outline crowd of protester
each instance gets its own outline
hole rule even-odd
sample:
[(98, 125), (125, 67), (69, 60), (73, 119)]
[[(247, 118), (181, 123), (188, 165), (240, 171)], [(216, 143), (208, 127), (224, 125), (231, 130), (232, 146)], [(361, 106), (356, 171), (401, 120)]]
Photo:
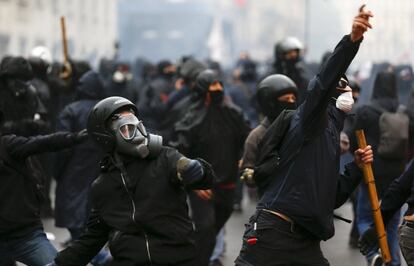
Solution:
[[(30, 265), (84, 265), (90, 262), (95, 265), (166, 265), (221, 265), (219, 254), (223, 253), (224, 228), (233, 211), (243, 212), (242, 198), (248, 194), (249, 200), (258, 201), (258, 208), (246, 227), (241, 253), (236, 261), (236, 265), (299, 265), (289, 261), (293, 250), (299, 251), (300, 265), (329, 265), (320, 251), (319, 241), (329, 239), (333, 234), (329, 221), (320, 226), (300, 210), (312, 210), (323, 219), (332, 219), (332, 211), (350, 197), (353, 205), (354, 219), (349, 242), (350, 248), (356, 248), (358, 241), (370, 265), (381, 265), (376, 239), (367, 186), (360, 182), (362, 175), (355, 162), (367, 160), (367, 151), (359, 150), (354, 131), (363, 128), (374, 157), (373, 170), (392, 257), (391, 265), (400, 265), (400, 249), (409, 265), (413, 265), (414, 216), (411, 204), (414, 170), (410, 161), (414, 153), (414, 74), (411, 66), (386, 63), (370, 64), (370, 68), (346, 72), (368, 27), (369, 12), (362, 11), (353, 24), (363, 28), (344, 37), (334, 51), (326, 53), (317, 66), (305, 62), (303, 45), (294, 37), (285, 38), (275, 45), (273, 62), (266, 70), (246, 52), (242, 52), (231, 69), (223, 69), (218, 62), (185, 56), (176, 61), (150, 62), (141, 58), (131, 62), (103, 59), (95, 70), (86, 61), (70, 60), (71, 74), (62, 78), (63, 63), (53, 61), (47, 47), (36, 47), (29, 57), (5, 56), (0, 62), (0, 118), (1, 122), (0, 169), (2, 184), (0, 188), (0, 266), (13, 265), (17, 261)], [(41, 218), (55, 218), (55, 226), (68, 229), (70, 236), (61, 246), (67, 248), (58, 254), (44, 234)], [(399, 133), (392, 137), (398, 141), (398, 151), (384, 152), (382, 122), (388, 114), (399, 120)], [(122, 138), (127, 139), (124, 125), (133, 125), (135, 130), (130, 137), (138, 142), (136, 149), (119, 144)], [(126, 189), (123, 194), (115, 188), (110, 189), (114, 169), (120, 173)], [(123, 213), (125, 197), (130, 197), (134, 208), (132, 220), (127, 222)], [(323, 197), (333, 197), (335, 202), (327, 202), (325, 198), (307, 198), (311, 187), (316, 194), (324, 189)], [(268, 230), (274, 226), (291, 230), (292, 235), (288, 236)], [(269, 178), (276, 170), (292, 179)], [(401, 223), (401, 207), (405, 202), (410, 206)], [(280, 249), (288, 244), (288, 250), (270, 254), (271, 248)], [(155, 181), (160, 176), (168, 176), (172, 182)], [(328, 180), (339, 168), (341, 173), (338, 179)], [(265, 245), (273, 239), (281, 242), (272, 246)], [(56, 184), (56, 191), (50, 191), (52, 179)], [(278, 166), (267, 164), (271, 158)], [(111, 202), (105, 201), (105, 197), (113, 197)], [(110, 253), (105, 245), (109, 241)], [(278, 258), (280, 263), (272, 264)]]

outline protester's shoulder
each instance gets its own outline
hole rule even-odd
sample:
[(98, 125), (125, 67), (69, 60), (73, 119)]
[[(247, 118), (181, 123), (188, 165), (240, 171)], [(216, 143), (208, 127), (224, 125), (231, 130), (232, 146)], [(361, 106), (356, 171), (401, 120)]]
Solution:
[(237, 118), (241, 121), (242, 121), (246, 120), (245, 115), (242, 109), (231, 101), (230, 100), (226, 100), (223, 105), (223, 108), (227, 109), (227, 111), (231, 113), (233, 116), (233, 117)]
[(235, 112), (240, 113), (242, 113), (242, 109), (232, 101), (231, 100), (230, 98), (225, 98), (224, 101), (223, 107)]
[(373, 116), (379, 116), (380, 114), (375, 110), (371, 104), (365, 104), (358, 107), (355, 112), (356, 117), (357, 117), (360, 119), (366, 119)]
[(261, 124), (260, 124), (250, 132), (246, 140), (247, 143), (256, 143), (264, 136), (267, 129)]

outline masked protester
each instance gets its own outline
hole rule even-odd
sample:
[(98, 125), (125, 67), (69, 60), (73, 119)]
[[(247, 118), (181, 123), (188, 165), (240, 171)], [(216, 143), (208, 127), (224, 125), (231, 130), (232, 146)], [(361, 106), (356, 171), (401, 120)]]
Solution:
[(47, 112), (46, 111), (39, 98), (35, 89), (29, 82), (33, 77), (33, 72), (32, 68), (27, 60), (21, 57), (6, 57), (1, 61), (0, 68), (0, 107), (3, 111), (5, 121), (17, 121), (25, 119), (33, 120), (36, 114), (39, 117)]
[(269, 74), (282, 74), (287, 76), (294, 81), (298, 88), (298, 103), (300, 103), (304, 100), (307, 86), (311, 77), (308, 68), (307, 68), (302, 56), (303, 49), (303, 45), (297, 38), (293, 37), (287, 37), (278, 42), (275, 46), (274, 51), (274, 64), (272, 69)]
[(250, 129), (241, 111), (225, 99), (223, 85), (216, 72), (208, 69), (203, 71), (197, 76), (194, 92), (198, 100), (192, 105), (183, 119), (177, 123), (175, 127), (178, 137), (178, 146), (181, 151), (189, 156), (200, 157), (211, 163), (218, 179), (212, 191), (197, 191), (189, 193), (191, 207), (196, 230), (197, 260), (196, 265), (207, 266), (215, 244), (216, 235), (230, 217), (233, 209), (235, 186), (238, 174), (238, 162), (242, 155), (243, 143)]
[(169, 95), (174, 91), (174, 82), (175, 66), (171, 62), (167, 61), (160, 61), (157, 67), (158, 71), (157, 76), (142, 89), (144, 90), (142, 99), (140, 99), (139, 104), (140, 113), (142, 118), (146, 122), (146, 126), (150, 129), (154, 131), (158, 131), (160, 123), (165, 116), (165, 105), (168, 100)]
[(91, 192), (91, 212), (86, 232), (66, 249), (60, 252), (53, 265), (86, 265), (109, 239), (109, 248), (113, 258), (112, 265), (194, 265), (195, 253), (193, 226), (188, 216), (185, 189), (209, 189), (214, 177), (210, 166), (201, 159), (194, 160), (186, 158), (174, 149), (162, 146), (162, 138), (147, 132), (145, 126), (137, 117), (137, 108), (127, 99), (120, 97), (109, 97), (97, 103), (91, 111), (88, 121), (88, 131), (94, 141), (107, 155), (101, 164), (101, 174), (93, 184)]
[(106, 96), (120, 96), (128, 99), (133, 102), (137, 102), (139, 97), (138, 95), (139, 93), (137, 88), (136, 88), (132, 73), (130, 69), (130, 64), (123, 62), (115, 63), (115, 68), (110, 80), (108, 82), (106, 89), (107, 89)]
[[(333, 210), (343, 204), (360, 181), (363, 174), (357, 166), (372, 161), (372, 152), (369, 146), (365, 150), (359, 149), (356, 153), (356, 161), (349, 164), (345, 175), (340, 176), (339, 169), (340, 144), (339, 138), (345, 116), (352, 107), (352, 103), (349, 98), (350, 89), (342, 77), (357, 52), (364, 33), (370, 25), (367, 20), (373, 13), (362, 10), (354, 20), (351, 34), (344, 36), (318, 74), (310, 82), (304, 102), (295, 111), (289, 110), (283, 111), (268, 129), (260, 145), (260, 150), (268, 153), (258, 155), (266, 158), (271, 166), (268, 170), (266, 184), (263, 188), (264, 193), (257, 206), (256, 212), (250, 219), (243, 237), (243, 245), (235, 265), (329, 265), (320, 248), (320, 241), (329, 239), (334, 235)], [(275, 126), (290, 114), (289, 124), (283, 123), (286, 127), (286, 133)], [(266, 165), (259, 160), (255, 168)], [(278, 143), (272, 142), (279, 138)]]
[[(400, 177), (395, 179), (390, 185), (384, 195), (381, 202), (381, 210), (384, 226), (387, 228), (393, 224), (391, 222), (396, 214), (400, 213), (400, 210), (405, 203), (409, 204), (404, 216), (403, 221), (398, 230), (399, 242), (400, 248), (407, 265), (414, 265), (414, 250), (412, 244), (414, 240), (414, 208), (413, 204), (414, 194), (414, 163), (411, 162), (405, 172)], [(362, 253), (366, 255), (373, 250), (378, 250), (378, 238), (375, 227), (372, 223), (371, 225), (364, 233), (360, 239), (359, 245)]]
[[(376, 189), (378, 193), (378, 197), (381, 199), (393, 180), (402, 174), (408, 157), (403, 148), (399, 149), (399, 157), (384, 157), (379, 150), (381, 140), (380, 118), (383, 112), (396, 113), (399, 105), (397, 94), (396, 81), (395, 73), (385, 71), (378, 74), (375, 81), (371, 101), (359, 108), (356, 113), (353, 131), (363, 129), (368, 142), (372, 144), (375, 157), (376, 158), (373, 164), (373, 172), (375, 177)], [(362, 184), (358, 194), (357, 209), (357, 225), (360, 236), (372, 225), (373, 221), (372, 211), (369, 202), (369, 197), (367, 185)], [(398, 242), (398, 228), (400, 217), (400, 212), (398, 211), (389, 219), (387, 229), (387, 237), (390, 249), (392, 260), (390, 265), (400, 265), (400, 260)], [(368, 261), (373, 263), (380, 258), (379, 254), (376, 249), (372, 249), (366, 256)], [(355, 138), (351, 138), (352, 146), (356, 146)]]
[(257, 104), (254, 96), (256, 92), (257, 76), (256, 63), (249, 58), (248, 58), (247, 54), (242, 53), (241, 57), (238, 61), (235, 69), (233, 72), (233, 79), (231, 83), (227, 92), (230, 96), (233, 102), (242, 109), (245, 113), (252, 127), (256, 127), (259, 123), (259, 118), (257, 110), (256, 111)]
[(190, 106), (200, 98), (195, 91), (195, 80), (200, 72), (206, 69), (206, 66), (202, 63), (193, 59), (189, 59), (179, 66), (178, 75), (178, 79), (175, 84), (175, 91), (169, 94), (168, 100), (165, 104), (164, 119), (160, 122), (159, 129), (167, 144), (176, 140), (176, 136), (174, 130), (174, 125), (185, 116)]
[[(86, 225), (89, 208), (88, 200), (91, 183), (96, 179), (99, 174), (99, 162), (102, 156), (100, 150), (89, 140), (73, 148), (59, 153), (55, 161), (55, 174), (57, 182), (55, 204), (55, 222), (57, 227), (68, 228), (72, 240), (78, 239), (82, 233)], [(78, 100), (66, 106), (60, 115), (57, 125), (57, 130), (73, 132), (87, 127), (87, 120), (90, 111), (97, 102), (103, 98), (103, 85), (97, 73), (90, 71), (81, 77), (79, 85), (77, 89), (78, 95)]]
[[(26, 137), (9, 134), (1, 134), (0, 141), (0, 175), (2, 182), (0, 189), (1, 200), (0, 207), (0, 265), (11, 260), (34, 266), (43, 266), (53, 261), (57, 251), (49, 241), (44, 233), (42, 223), (40, 216), (40, 207), (46, 195), (44, 175), (42, 173), (40, 164), (34, 155), (39, 153), (55, 151), (67, 148), (83, 141), (87, 136), (86, 131), (82, 131), (78, 133), (66, 133), (62, 132), (49, 135), (44, 135), (32, 137)], [(3, 112), (0, 111), (0, 127), (3, 121)]]
[[(279, 74), (275, 74), (267, 77), (259, 83), (257, 90), (257, 97), (260, 108), (265, 117), (259, 126), (252, 130), (252, 131), (247, 138), (244, 147), (244, 153), (241, 168), (243, 174), (241, 178), (250, 186), (256, 186), (253, 179), (254, 168), (257, 158), (258, 146), (270, 125), (283, 110), (292, 110), (296, 109), (296, 104), (297, 88), (294, 82), (286, 76)], [(259, 198), (264, 192), (259, 190)]]

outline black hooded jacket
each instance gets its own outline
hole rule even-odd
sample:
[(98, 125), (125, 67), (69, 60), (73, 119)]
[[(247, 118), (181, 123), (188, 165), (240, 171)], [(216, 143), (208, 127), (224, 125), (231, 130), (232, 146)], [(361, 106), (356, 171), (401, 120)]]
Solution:
[[(55, 205), (55, 221), (57, 226), (69, 228), (83, 228), (86, 222), (89, 209), (89, 195), (91, 183), (96, 179), (99, 174), (99, 162), (102, 157), (102, 153), (92, 142), (92, 140), (88, 140), (77, 146), (58, 153), (56, 157), (55, 168), (55, 177), (57, 181)], [(93, 71), (89, 71), (81, 77), (77, 88), (78, 96), (78, 100), (71, 103), (64, 108), (59, 117), (57, 124), (57, 130), (62, 131), (75, 132), (80, 131), (86, 128), (88, 116), (90, 111), (93, 107), (102, 97), (104, 89), (99, 75)]]
[(180, 182), (177, 176), (177, 161), (183, 156), (174, 149), (163, 147), (159, 155), (154, 158), (140, 159), (132, 157), (122, 157), (124, 170), (118, 166), (110, 156), (103, 161), (101, 175), (93, 183), (91, 195), (92, 207), (87, 230), (81, 238), (66, 249), (60, 252), (56, 260), (57, 265), (62, 266), (86, 265), (109, 240), (109, 248), (115, 261), (110, 265), (165, 265), (170, 264), (177, 265), (181, 262), (193, 259), (195, 255), (194, 234), (193, 226), (189, 217), (185, 189), (207, 189), (211, 187), (214, 175), (210, 167), (206, 162), (199, 160), (204, 170), (204, 177), (197, 182), (188, 186)]
[[(337, 109), (331, 95), (336, 92), (336, 86), (355, 56), (359, 48), (360, 41), (353, 43), (348, 34), (337, 45), (334, 52), (317, 75), (312, 80), (309, 84), (305, 100), (294, 112), (287, 131), (281, 143), (279, 150), (279, 168), (269, 177), (271, 180), (258, 204), (257, 209), (269, 209), (284, 214), (293, 220), (296, 225), (304, 229), (316, 239), (325, 240), (330, 238), (334, 235), (333, 210), (342, 204), (360, 181), (360, 175), (350, 179), (340, 177), (339, 170), (340, 143), (339, 138), (345, 117), (345, 113)], [(266, 135), (273, 136), (270, 126)], [(262, 143), (267, 141), (265, 136)], [(353, 169), (358, 168), (354, 164)]]
[[(354, 128), (353, 133), (356, 130), (363, 129), (367, 141), (372, 147), (374, 155), (373, 170), (376, 181), (376, 185), (379, 196), (381, 197), (393, 179), (397, 178), (402, 173), (404, 169), (405, 160), (396, 160), (384, 159), (377, 155), (377, 151), (380, 135), (379, 120), (381, 113), (374, 108), (373, 105), (379, 106), (390, 112), (394, 112), (397, 110), (399, 102), (398, 103), (396, 84), (396, 79), (394, 74), (390, 72), (380, 72), (377, 76), (375, 81), (371, 100), (368, 104), (364, 105), (357, 109), (355, 119)], [(355, 137), (351, 138), (352, 149), (357, 149), (357, 143)]]
[(308, 84), (312, 77), (310, 72), (307, 67), (304, 61), (300, 57), (294, 61), (283, 60), (279, 58), (276, 58), (271, 70), (269, 71), (268, 75), (273, 74), (282, 74), (287, 76), (293, 80), (298, 88), (298, 104), (302, 103), (306, 96), (306, 92)]
[(165, 105), (165, 116), (159, 125), (159, 129), (166, 143), (168, 143), (171, 141), (176, 141), (176, 138), (174, 130), (174, 125), (184, 117), (193, 103), (198, 101), (198, 98), (193, 89), (194, 85), (193, 84), (195, 81), (198, 74), (206, 68), (204, 64), (194, 59), (190, 59), (185, 62), (179, 67), (179, 75), (184, 81), (184, 87), (177, 91), (173, 91), (169, 96), (168, 100)]
[(0, 237), (21, 237), (33, 229), (42, 227), (40, 216), (40, 207), (45, 197), (45, 178), (39, 170), (39, 163), (33, 155), (45, 152), (55, 151), (61, 149), (74, 145), (76, 141), (74, 134), (68, 133), (56, 133), (51, 135), (39, 136), (29, 138), (12, 135), (5, 135), (0, 138), (0, 177), (1, 182), (0, 189)]
[(217, 74), (211, 70), (205, 70), (198, 75), (194, 92), (196, 96), (196, 102), (192, 105), (184, 118), (175, 125), (175, 129), (178, 135), (178, 149), (190, 157), (200, 157), (211, 163), (220, 183), (232, 183), (236, 181), (238, 176), (238, 162), (241, 158), (243, 149), (243, 144), (250, 130), (249, 124), (243, 115), (242, 111), (230, 103), (225, 99), (215, 102), (208, 90), (210, 85), (214, 82), (220, 80)]

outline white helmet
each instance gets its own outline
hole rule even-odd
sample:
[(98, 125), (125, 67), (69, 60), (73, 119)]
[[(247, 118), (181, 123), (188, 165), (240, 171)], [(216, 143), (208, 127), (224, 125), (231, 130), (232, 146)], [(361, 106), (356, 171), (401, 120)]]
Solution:
[(43, 46), (37, 46), (31, 50), (30, 55), (32, 57), (36, 57), (41, 59), (48, 64), (51, 64), (52, 62), (52, 55), (50, 51), (47, 47)]

